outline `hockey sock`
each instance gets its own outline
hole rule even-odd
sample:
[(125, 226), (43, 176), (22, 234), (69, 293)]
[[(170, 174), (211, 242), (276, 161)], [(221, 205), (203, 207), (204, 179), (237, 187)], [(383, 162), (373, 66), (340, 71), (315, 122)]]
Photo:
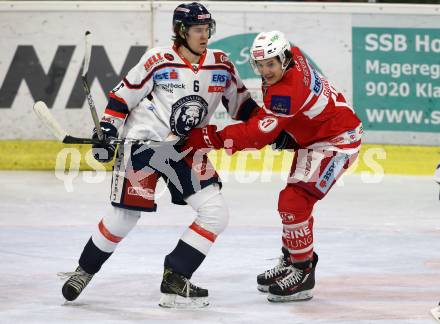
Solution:
[(193, 247), (181, 240), (179, 240), (178, 244), (172, 252), (166, 256), (164, 266), (172, 269), (176, 272), (181, 274), (190, 279), (192, 275), (197, 269), (201, 264), (206, 256), (202, 253)]
[(101, 267), (105, 262), (111, 255), (112, 253), (105, 252), (101, 250), (93, 243), (92, 238), (90, 238), (85, 247), (81, 255), (79, 260), (79, 264), (83, 270), (90, 274), (94, 274), (98, 272), (101, 268)]

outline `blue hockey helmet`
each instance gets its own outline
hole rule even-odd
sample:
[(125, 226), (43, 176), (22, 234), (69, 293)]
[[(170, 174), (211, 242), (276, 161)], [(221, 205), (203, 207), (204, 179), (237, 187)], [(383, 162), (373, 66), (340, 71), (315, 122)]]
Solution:
[[(178, 31), (186, 32), (189, 27), (193, 25), (198, 25), (209, 24), (209, 38), (215, 33), (216, 23), (212, 17), (209, 11), (201, 4), (196, 2), (191, 3), (185, 3), (181, 4), (174, 9), (173, 20), (173, 30), (175, 31), (180, 30)], [(178, 26), (178, 28), (175, 27)]]

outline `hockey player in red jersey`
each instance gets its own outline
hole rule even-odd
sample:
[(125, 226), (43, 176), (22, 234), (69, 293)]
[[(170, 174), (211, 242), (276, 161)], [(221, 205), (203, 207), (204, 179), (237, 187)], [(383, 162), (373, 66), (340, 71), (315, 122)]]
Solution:
[(258, 290), (269, 293), (268, 300), (274, 302), (305, 300), (312, 298), (315, 283), (314, 274), (318, 258), (313, 249), (313, 208), (316, 202), (324, 198), (336, 181), (357, 157), (361, 143), (362, 124), (342, 94), (335, 89), (310, 63), (298, 47), (291, 47), (284, 35), (278, 31), (260, 33), (254, 40), (251, 50), (251, 64), (256, 72), (262, 76), (262, 88), (264, 100), (264, 106), (257, 114), (246, 122), (228, 126), (220, 131), (216, 131), (216, 126), (211, 125), (191, 131), (186, 143), (186, 147), (204, 151), (211, 149), (228, 148), (227, 152), (234, 152), (247, 149), (259, 149), (272, 142), (277, 149), (290, 149), (296, 152), (286, 186), (279, 194), (278, 211), (283, 225), (282, 240), (282, 255), (277, 265), (272, 269), (266, 271), (257, 277)]
[[(115, 250), (119, 243), (133, 228), (141, 216), (141, 212), (156, 212), (155, 189), (159, 177), (165, 180), (170, 191), (173, 203), (180, 205), (188, 204), (196, 213), (195, 221), (183, 232), (174, 249), (165, 257), (163, 278), (160, 288), (162, 295), (159, 305), (166, 307), (207, 306), (208, 290), (197, 286), (190, 282), (191, 277), (204, 260), (216, 238), (221, 234), (228, 222), (228, 210), (221, 192), (221, 182), (215, 171), (207, 175), (205, 171), (213, 169), (206, 156), (196, 159), (168, 144), (155, 148), (133, 144), (119, 147), (114, 166), (110, 198), (112, 206), (107, 210), (84, 248), (75, 271), (67, 274), (68, 279), (62, 289), (63, 296), (69, 301), (75, 300)], [(225, 104), (231, 117), (237, 120), (246, 120), (258, 106), (252, 99), (232, 63), (224, 52), (207, 48), (209, 38), (215, 31), (215, 22), (210, 13), (202, 4), (194, 2), (177, 6), (173, 15), (174, 45), (149, 49), (110, 94), (108, 103), (100, 124), (106, 138), (116, 137), (163, 141), (171, 136), (184, 137), (192, 127), (205, 127), (221, 102)], [(114, 145), (99, 146), (95, 145), (92, 150), (96, 159), (103, 162), (111, 161), (116, 149)]]

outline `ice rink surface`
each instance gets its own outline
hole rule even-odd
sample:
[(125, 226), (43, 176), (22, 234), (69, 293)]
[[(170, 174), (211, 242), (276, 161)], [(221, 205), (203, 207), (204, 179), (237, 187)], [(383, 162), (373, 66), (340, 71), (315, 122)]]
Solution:
[(138, 225), (121, 244), (76, 302), (65, 306), (61, 293), (62, 282), (56, 276), (57, 271), (74, 271), (79, 256), (92, 231), (109, 206), (110, 174), (102, 182), (93, 184), (85, 181), (82, 174), (73, 181), (72, 192), (67, 192), (63, 183), (51, 172), (3, 172), (0, 177), (0, 323), (281, 323), (435, 323), (428, 312), (440, 300), (440, 207), (438, 186), (428, 177), (386, 176), (381, 180), (348, 175), (315, 209), (315, 249), (320, 258), (317, 268), (317, 284), (312, 301), (294, 303), (274, 304), (267, 302), (265, 295), (256, 290), (256, 275), (275, 264), (276, 260), (267, 260), (279, 256), (281, 225), (276, 211), (278, 192), (284, 185), (278, 174), (252, 181), (251, 175), (224, 174), (224, 194), (229, 204), (231, 216), (230, 226), (218, 239), (207, 258), (191, 280), (196, 284), (209, 289), (211, 306), (201, 310), (171, 310), (158, 307), (163, 258), (175, 245), (181, 234), (194, 218), (191, 208), (171, 205), (167, 192), (158, 199), (158, 213), (144, 214)]

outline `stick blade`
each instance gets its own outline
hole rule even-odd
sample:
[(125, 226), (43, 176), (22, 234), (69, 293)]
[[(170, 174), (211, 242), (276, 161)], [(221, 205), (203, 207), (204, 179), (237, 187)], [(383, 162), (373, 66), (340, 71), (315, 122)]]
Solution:
[(58, 122), (55, 119), (49, 110), (46, 104), (42, 101), (39, 101), (34, 104), (33, 109), (35, 113), (37, 116), (50, 131), (58, 140), (63, 141), (67, 134), (62, 128)]

